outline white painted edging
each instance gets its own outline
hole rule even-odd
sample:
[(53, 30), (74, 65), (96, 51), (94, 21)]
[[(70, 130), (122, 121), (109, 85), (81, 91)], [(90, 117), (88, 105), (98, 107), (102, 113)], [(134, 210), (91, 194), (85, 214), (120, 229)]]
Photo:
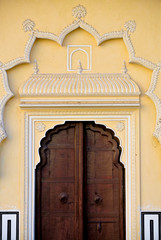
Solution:
[[(83, 71), (88, 71), (92, 69), (92, 46), (90, 45), (68, 45), (67, 48), (67, 71), (76, 71), (76, 69), (72, 69), (72, 57), (73, 53), (79, 50), (84, 51), (82, 52), (86, 52), (87, 58), (87, 69), (83, 69)], [(71, 54), (69, 54), (69, 49), (72, 47), (77, 47), (77, 49), (73, 50)], [(89, 55), (87, 51), (82, 48), (84, 47), (88, 47), (90, 51)]]
[[(81, 28), (90, 33), (96, 39), (98, 46), (102, 43), (107, 40), (114, 39), (119, 39), (117, 38), (123, 39), (128, 51), (129, 55), (129, 63), (136, 63), (141, 65), (153, 71), (153, 73), (151, 81), (151, 85), (146, 94), (151, 98), (154, 103), (156, 107), (157, 115), (156, 125), (154, 134), (161, 144), (161, 109), (160, 98), (154, 93), (157, 83), (156, 71), (159, 69), (160, 71), (161, 64), (160, 62), (157, 64), (145, 59), (141, 57), (136, 56), (134, 47), (131, 40), (130, 33), (134, 32), (136, 28), (136, 22), (131, 20), (126, 22), (124, 25), (125, 28), (118, 31), (108, 32), (101, 36), (94, 27), (84, 21), (80, 17), (72, 23), (64, 28), (61, 32), (59, 36), (53, 33), (49, 32), (43, 32), (38, 30), (34, 30), (35, 24), (32, 20), (28, 19), (24, 21), (23, 25), (25, 32), (29, 31), (30, 35), (28, 40), (25, 46), (24, 52), (24, 56), (13, 59), (4, 64), (0, 61), (0, 70), (3, 74), (3, 78), (2, 82), (5, 87), (6, 96), (0, 96), (0, 141), (7, 137), (7, 135), (4, 127), (3, 118), (3, 110), (7, 102), (13, 95), (9, 87), (7, 75), (6, 70), (8, 70), (19, 64), (26, 63), (30, 63), (30, 54), (34, 43), (37, 38), (48, 39), (52, 40), (56, 42), (62, 46), (64, 38), (71, 32), (76, 29)], [(77, 6), (74, 8), (76, 9), (79, 7)], [(85, 8), (82, 6), (85, 10), (87, 12)], [(74, 15), (75, 17), (78, 15)], [(3, 105), (2, 103), (3, 100)]]
[(20, 239), (20, 211), (16, 209), (2, 209), (4, 210), (0, 210), (0, 212), (4, 212), (4, 216), (2, 213), (2, 240), (8, 239), (7, 238), (7, 221), (10, 220), (11, 220), (12, 225), (11, 230), (11, 240), (15, 240), (17, 239), (16, 237), (17, 231), (16, 233), (17, 229), (17, 222), (16, 213), (15, 215), (12, 213), (17, 212), (19, 213), (19, 217), (18, 232), (18, 239)]
[[(26, 128), (25, 137), (25, 197), (25, 213), (24, 220), (25, 218), (24, 225), (25, 232), (24, 239), (27, 240), (34, 240), (34, 213), (35, 205), (34, 207), (35, 200), (34, 202), (35, 184), (35, 177), (34, 173), (35, 169), (35, 145), (34, 141), (35, 137), (35, 121), (43, 122), (44, 121), (52, 121), (54, 127), (54, 123), (59, 121), (63, 123), (67, 120), (74, 120), (78, 121), (85, 120), (92, 120), (98, 123), (102, 124), (101, 121), (105, 121), (110, 120), (110, 121), (119, 120), (125, 120), (126, 142), (126, 146), (121, 146), (126, 156), (125, 172), (126, 180), (126, 190), (127, 188), (126, 195), (126, 240), (136, 240), (136, 193), (135, 184), (136, 180), (135, 171), (135, 125), (135, 119), (130, 115), (132, 114), (126, 115), (104, 115), (100, 116), (96, 115), (88, 116), (57, 116), (35, 115), (33, 113), (29, 114), (26, 114), (25, 119), (25, 130)], [(120, 140), (121, 143), (121, 139), (117, 136)], [(105, 126), (108, 128), (110, 126)]]

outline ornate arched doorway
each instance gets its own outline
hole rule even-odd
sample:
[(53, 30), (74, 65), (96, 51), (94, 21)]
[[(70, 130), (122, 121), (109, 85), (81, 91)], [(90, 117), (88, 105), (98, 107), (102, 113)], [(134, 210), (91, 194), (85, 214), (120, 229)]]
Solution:
[(48, 131), (41, 142), (40, 153), (41, 162), (36, 166), (36, 210), (35, 214), (36, 230), (36, 239), (49, 240), (55, 239), (60, 240), (72, 240), (74, 239), (81, 240), (85, 239), (92, 240), (98, 239), (103, 240), (123, 240), (125, 237), (125, 205), (124, 194), (125, 190), (124, 177), (124, 169), (119, 160), (121, 150), (119, 146), (119, 141), (111, 130), (104, 127), (93, 122), (67, 122), (63, 125), (60, 125)]

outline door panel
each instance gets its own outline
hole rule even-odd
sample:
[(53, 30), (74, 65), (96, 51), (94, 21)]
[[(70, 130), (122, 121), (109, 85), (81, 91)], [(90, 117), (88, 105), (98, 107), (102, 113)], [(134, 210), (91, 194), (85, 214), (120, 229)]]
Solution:
[(119, 240), (121, 238), (118, 238), (118, 223), (116, 222), (103, 222), (99, 223), (92, 223), (88, 224), (88, 234), (87, 239), (91, 239), (104, 240), (115, 240), (115, 239)]
[(41, 160), (36, 169), (36, 210), (35, 214), (36, 230), (36, 239), (47, 240), (81, 240), (85, 239), (92, 240), (123, 240), (125, 235), (124, 230), (124, 170), (119, 161), (120, 152), (119, 147), (118, 140), (114, 139), (112, 131), (105, 128), (92, 122), (69, 122), (48, 131), (41, 142), (40, 153)]
[(36, 239), (52, 239), (63, 240), (70, 239), (68, 240), (79, 239), (80, 234), (78, 230), (80, 221), (78, 221), (79, 213), (78, 206), (81, 200), (80, 192), (77, 193), (80, 184), (79, 177), (79, 169), (81, 169), (77, 162), (81, 164), (81, 154), (79, 154), (81, 148), (80, 135), (76, 132), (80, 129), (79, 125), (73, 124), (67, 124), (66, 126), (57, 128), (46, 133), (46, 138), (41, 141), (42, 146), (40, 149), (41, 162), (37, 165), (36, 172)]
[[(120, 152), (119, 151), (117, 142), (113, 139), (111, 133), (100, 128), (100, 126), (89, 124), (87, 123), (85, 127), (86, 131), (85, 130), (86, 147), (85, 145), (86, 169), (86, 181), (85, 185), (86, 191), (85, 203), (86, 223), (88, 225), (87, 232), (87, 240), (110, 239), (120, 240), (124, 238), (123, 227), (123, 218), (122, 213), (119, 209), (123, 207), (123, 182), (122, 169), (120, 168), (119, 157)], [(120, 173), (120, 169), (121, 171), (121, 176)]]

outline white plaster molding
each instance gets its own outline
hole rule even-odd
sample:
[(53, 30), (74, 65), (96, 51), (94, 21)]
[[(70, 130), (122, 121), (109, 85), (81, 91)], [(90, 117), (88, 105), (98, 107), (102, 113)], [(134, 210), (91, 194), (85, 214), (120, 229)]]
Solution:
[(157, 117), (156, 116), (156, 121), (155, 130), (153, 134), (158, 140), (160, 143), (161, 145), (161, 99), (155, 94), (155, 90), (157, 86), (157, 83), (161, 68), (160, 62), (157, 67), (154, 70), (152, 74), (152, 78), (150, 86), (147, 92), (146, 91), (146, 95), (147, 95), (151, 98), (154, 103), (156, 107)]
[(124, 122), (120, 122), (116, 125), (116, 129), (119, 131), (123, 131), (125, 129), (125, 125)]
[(36, 130), (39, 132), (41, 132), (45, 131), (46, 127), (46, 125), (44, 123), (40, 122), (38, 122), (36, 126)]
[[(83, 6), (79, 5), (73, 11), (73, 15), (78, 18), (71, 24), (63, 29), (59, 36), (53, 33), (47, 32), (43, 32), (38, 30), (34, 30), (35, 23), (29, 19), (25, 20), (23, 24), (24, 31), (31, 31), (30, 35), (25, 47), (24, 52), (24, 56), (16, 58), (11, 60), (6, 63), (0, 63), (0, 68), (4, 75), (6, 75), (5, 71), (19, 64), (26, 63), (30, 63), (30, 53), (33, 45), (37, 37), (38, 38), (49, 39), (55, 41), (59, 44), (62, 45), (65, 37), (71, 32), (79, 27), (90, 33), (96, 40), (98, 45), (107, 40), (120, 38), (123, 39), (129, 53), (129, 63), (135, 63), (140, 64), (145, 67), (153, 70), (157, 68), (157, 64), (154, 63), (141, 57), (136, 57), (134, 47), (130, 37), (130, 33), (134, 32), (136, 27), (135, 21), (131, 21), (126, 22), (124, 26), (126, 28), (119, 31), (115, 31), (107, 33), (101, 36), (94, 27), (82, 20), (81, 18), (85, 16), (87, 10)], [(3, 127), (4, 124), (2, 119), (2, 127), (0, 133), (0, 141), (5, 138), (5, 131)], [(157, 109), (157, 113), (161, 111), (161, 106), (154, 101)], [(3, 83), (6, 82), (7, 88), (9, 89), (7, 77), (4, 76)], [(1, 120), (3, 117), (2, 106), (0, 110)], [(1, 101), (2, 100), (3, 96), (0, 96)], [(151, 94), (152, 101), (154, 99)], [(156, 130), (154, 134), (156, 136)], [(148, 89), (148, 94), (150, 91)], [(6, 100), (5, 104), (8, 101)], [(160, 132), (160, 129), (157, 131)], [(158, 128), (156, 125), (157, 130)], [(152, 80), (153, 83), (153, 77)], [(5, 103), (3, 106), (4, 107)]]
[(85, 17), (85, 16), (87, 13), (86, 8), (83, 6), (79, 4), (79, 5), (73, 8), (72, 11), (72, 15), (76, 18), (81, 19), (79, 18)]
[(23, 28), (25, 32), (30, 31), (32, 31), (35, 25), (35, 24), (32, 20), (28, 19), (26, 19), (23, 23)]
[(40, 96), (61, 96), (59, 97), (67, 96), (65, 97), (72, 96), (77, 96), (75, 97), (82, 96), (139, 96), (140, 92), (139, 88), (136, 83), (132, 80), (128, 74), (124, 74), (120, 73), (116, 74), (111, 74), (103, 73), (105, 74), (98, 73), (82, 74), (72, 73), (74, 74), (67, 73), (65, 74), (32, 74), (29, 78), (21, 87), (19, 91), (21, 97), (26, 97), (28, 98), (35, 95), (37, 99)]
[[(24, 181), (25, 187), (25, 208), (24, 225), (25, 233), (24, 240), (34, 240), (34, 195), (35, 189), (34, 184), (35, 176), (34, 174), (36, 165), (35, 158), (35, 154), (38, 154), (38, 149), (35, 148), (35, 122), (52, 122), (53, 127), (60, 123), (62, 124), (66, 121), (72, 120), (75, 121), (87, 121), (91, 120), (97, 123), (102, 124), (111, 129), (110, 124), (113, 121), (121, 121), (125, 123), (125, 143), (126, 144), (122, 145), (122, 138), (116, 134), (116, 136), (120, 139), (122, 150), (125, 156), (125, 160), (124, 164), (125, 168), (126, 184), (126, 240), (136, 240), (136, 175), (135, 170), (136, 158), (136, 144), (140, 140), (135, 138), (136, 125), (135, 118), (136, 117), (134, 112), (116, 112), (87, 110), (79, 111), (74, 110), (70, 111), (66, 110), (59, 111), (54, 111), (54, 113), (48, 112), (26, 112), (25, 115), (25, 164), (24, 168), (25, 172), (25, 177)], [(122, 153), (121, 156), (122, 159)]]
[(70, 56), (70, 68), (72, 71), (72, 57), (75, 52), (80, 51), (84, 52), (86, 54), (87, 58), (87, 70), (89, 70), (89, 57), (88, 52), (80, 47), (77, 49), (72, 51), (71, 55)]
[[(133, 223), (131, 227), (132, 230), (131, 235), (132, 236), (131, 239), (133, 240), (137, 239), (137, 216), (136, 199), (136, 190), (137, 186), (136, 175), (136, 160), (134, 155), (132, 154), (131, 155), (131, 173), (130, 171), (131, 176), (130, 183), (132, 187), (131, 193), (132, 199), (131, 203), (132, 207), (131, 216), (133, 219)], [(136, 119), (134, 115), (134, 113), (131, 117), (131, 130), (129, 129), (131, 137), (130, 135), (130, 137), (136, 141), (137, 141), (136, 136), (136, 132), (135, 128), (136, 124)], [(136, 144), (132, 144), (131, 149), (131, 153), (134, 153), (135, 152)], [(139, 185), (140, 183), (140, 177), (139, 179)]]
[(139, 99), (140, 91), (136, 83), (131, 79), (129, 75), (125, 73), (111, 74), (90, 74), (79, 74), (75, 73), (73, 74), (67, 73), (69, 74), (32, 74), (29, 78), (21, 87), (19, 91), (21, 97), (20, 100), (20, 106), (24, 108), (29, 107), (29, 108), (38, 107), (48, 107), (48, 108), (56, 106), (88, 106), (92, 107), (101, 106), (116, 106), (121, 107), (119, 106), (128, 107), (126, 106), (136, 107), (140, 106)]
[(129, 63), (136, 63), (141, 65), (151, 70), (154, 70), (156, 68), (157, 64), (154, 63), (141, 57), (136, 57), (135, 55), (135, 51), (131, 40), (130, 35), (128, 31), (124, 31), (123, 35), (123, 39), (126, 46), (128, 50), (129, 56)]
[(19, 57), (8, 62), (3, 64), (1, 67), (3, 70), (8, 70), (19, 64), (26, 63), (30, 63), (30, 53), (33, 45), (37, 37), (36, 36), (34, 30), (29, 36), (29, 38), (26, 44), (24, 51), (24, 55), (23, 57)]
[[(67, 71), (75, 71), (78, 69), (73, 69), (72, 66), (72, 62), (73, 54), (78, 51), (81, 51), (85, 53), (87, 58), (87, 67), (85, 70), (83, 67), (83, 71), (87, 71), (91, 70), (92, 60), (91, 62), (92, 58), (92, 46), (90, 45), (68, 45), (67, 48)], [(72, 48), (72, 47), (76, 48), (70, 53), (69, 52), (70, 48)], [(82, 48), (89, 48), (89, 53), (84, 49)]]
[(6, 103), (13, 95), (13, 94), (9, 88), (8, 83), (7, 74), (5, 70), (1, 69), (0, 70), (0, 96), (1, 94), (0, 103), (0, 142), (7, 137), (7, 135), (4, 127), (3, 116), (3, 111)]
[(132, 99), (116, 99), (119, 100), (119, 103), (115, 101), (115, 99), (109, 101), (105, 99), (106, 100), (100, 101), (95, 100), (95, 102), (91, 101), (93, 100), (88, 99), (88, 101), (83, 101), (80, 99), (76, 99), (75, 101), (63, 100), (60, 101), (51, 99), (44, 100), (40, 99), (32, 100), (34, 99), (28, 100), (30, 99), (22, 99), (20, 103), (20, 107), (25, 108), (45, 108), (62, 107), (139, 107), (140, 105), (139, 100), (137, 100), (129, 101)]

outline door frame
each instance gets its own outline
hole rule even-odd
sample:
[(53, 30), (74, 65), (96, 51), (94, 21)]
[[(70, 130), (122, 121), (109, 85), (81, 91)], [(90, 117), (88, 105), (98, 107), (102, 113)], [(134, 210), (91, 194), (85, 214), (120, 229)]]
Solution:
[(24, 144), (25, 148), (24, 155), (24, 185), (25, 189), (24, 202), (24, 240), (34, 240), (35, 228), (34, 214), (35, 212), (35, 170), (36, 166), (40, 160), (38, 150), (40, 146), (39, 144), (44, 135), (47, 130), (52, 128), (59, 124), (63, 124), (67, 121), (93, 121), (97, 124), (101, 124), (115, 132), (115, 136), (120, 140), (120, 145), (122, 149), (120, 160), (123, 164), (125, 169), (125, 194), (126, 216), (126, 240), (138, 239), (137, 238), (138, 227), (140, 230), (140, 209), (137, 208), (140, 206), (140, 178), (139, 171), (140, 173), (139, 142), (139, 113), (138, 109), (133, 109), (133, 111), (123, 111), (120, 109), (116, 111), (104, 110), (84, 109), (80, 110), (71, 108), (73, 109), (61, 109), (62, 111), (55, 109), (49, 112), (43, 111), (45, 112), (30, 112), (26, 111), (24, 116), (25, 132), (25, 140)]

